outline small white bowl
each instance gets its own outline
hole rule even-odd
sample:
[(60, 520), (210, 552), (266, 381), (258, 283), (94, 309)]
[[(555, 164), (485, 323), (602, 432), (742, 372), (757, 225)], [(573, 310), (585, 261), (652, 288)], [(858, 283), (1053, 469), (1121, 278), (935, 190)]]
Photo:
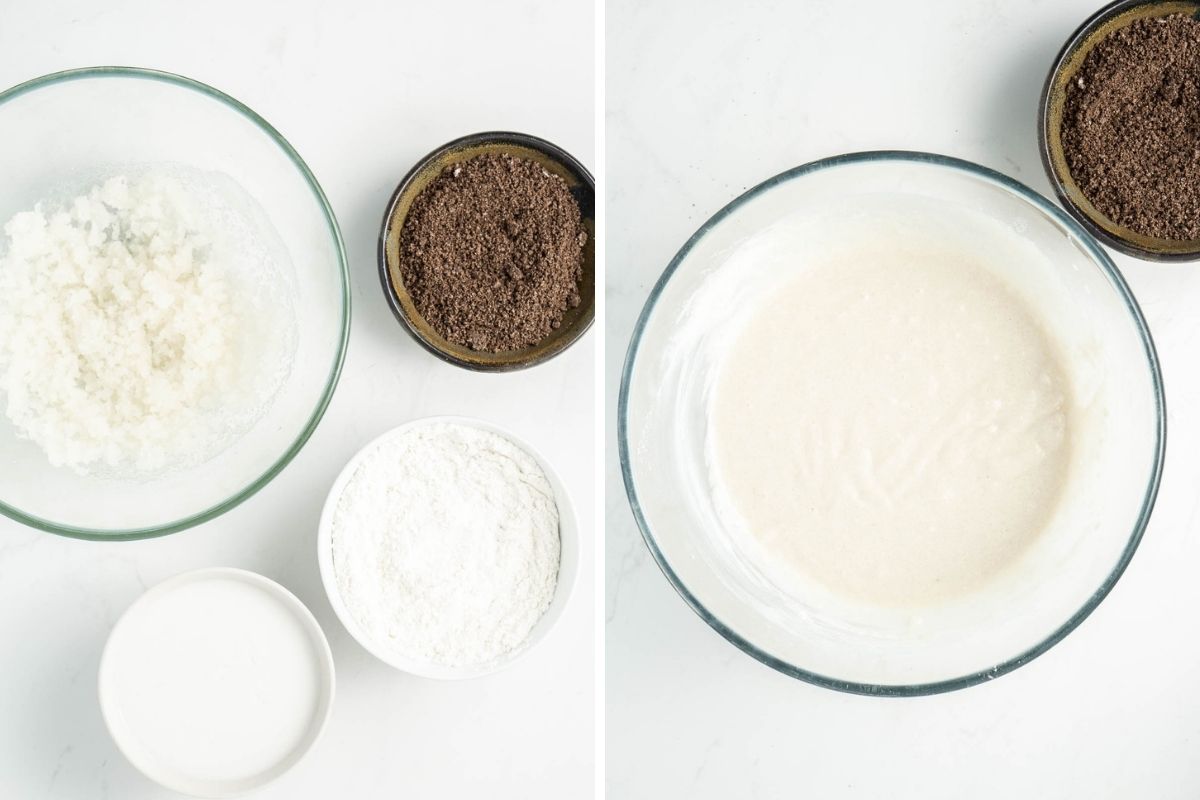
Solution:
[[(231, 568), (207, 568), (179, 574), (149, 589), (126, 610), (111, 632), (100, 661), (98, 691), (101, 712), (112, 739), (125, 758), (147, 777), (170, 790), (197, 797), (230, 798), (264, 787), (294, 767), (318, 740), (330, 715), (334, 694), (334, 666), (329, 645), (316, 619), (296, 597), (278, 583), (252, 572)], [(273, 732), (289, 724), (292, 731), (257, 756), (227, 745), (231, 736)], [(263, 669), (260, 656), (269, 659), (271, 691), (230, 680), (240, 666)], [(188, 628), (178, 612), (188, 603), (205, 609), (200, 621)], [(273, 703), (278, 713), (255, 719), (239, 713)], [(223, 752), (199, 746), (205, 735), (237, 752)], [(138, 697), (152, 692), (166, 693), (167, 704), (154, 705)], [(197, 731), (199, 717), (217, 718), (217, 730)], [(236, 585), (232, 593), (228, 587), (203, 595), (194, 594), (219, 581)], [(171, 629), (201, 631), (203, 642), (189, 641)], [(212, 650), (223, 643), (231, 645), (227, 654)], [(209, 622), (220, 622), (221, 630), (205, 629)], [(266, 638), (276, 631), (281, 636), (276, 642)], [(192, 744), (180, 746), (190, 733)], [(259, 642), (263, 653), (253, 650)]]
[[(561, 479), (548, 461), (527, 442), (504, 428), (477, 419), (454, 416), (434, 416), (411, 421), (385, 432), (368, 443), (353, 456), (335, 480), (324, 505), (318, 535), (318, 559), (322, 580), (331, 605), (339, 619), (349, 632), (368, 652), (394, 668), (422, 677), (446, 680), (469, 679), (491, 674), (506, 668), (544, 639), (560, 618), (567, 604), (577, 577), (579, 558), (579, 530), (572, 503)], [(342, 600), (334, 570), (332, 554), (332, 523), (338, 500), (365, 455), (381, 440), (403, 430), (433, 424), (459, 424), (503, 436), (534, 458), (551, 484), (559, 514), (560, 561), (555, 594), (549, 606), (523, 644), (499, 659), (480, 666), (451, 667), (399, 657), (377, 646), (351, 615)]]

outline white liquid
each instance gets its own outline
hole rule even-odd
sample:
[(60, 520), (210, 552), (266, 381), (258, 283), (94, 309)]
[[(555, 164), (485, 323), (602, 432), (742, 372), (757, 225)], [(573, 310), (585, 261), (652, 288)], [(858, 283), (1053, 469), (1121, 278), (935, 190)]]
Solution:
[(816, 582), (840, 596), (884, 606), (918, 606), (978, 589), (1018, 559), (1043, 530), (1060, 497), (1069, 462), (1069, 386), (1054, 348), (1024, 303), (986, 269), (954, 251), (914, 248), (864, 249), (806, 270), (752, 309), (720, 367), (710, 412), (716, 503), (748, 537), (772, 571)]
[(114, 735), (134, 763), (156, 776), (167, 776), (174, 784), (252, 785), (259, 777), (280, 767), (306, 743), (322, 698), (321, 673), (313, 641), (292, 610), (264, 589), (236, 578), (214, 578), (185, 583), (134, 607), (121, 621), (106, 650), (100, 691), (106, 695), (106, 714)]

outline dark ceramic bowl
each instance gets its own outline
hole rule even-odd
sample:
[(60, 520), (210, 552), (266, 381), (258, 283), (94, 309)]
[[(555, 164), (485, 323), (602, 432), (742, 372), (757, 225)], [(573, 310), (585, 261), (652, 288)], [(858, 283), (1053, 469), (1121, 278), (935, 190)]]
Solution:
[(1200, 14), (1200, 2), (1137, 0), (1118, 0), (1101, 9), (1081, 25), (1068, 40), (1054, 62), (1042, 92), (1038, 125), (1039, 143), (1043, 164), (1059, 199), (1069, 213), (1102, 242), (1121, 252), (1142, 259), (1165, 262), (1200, 260), (1200, 240), (1172, 240), (1149, 237), (1119, 225), (1102, 214), (1084, 195), (1070, 173), (1061, 143), (1061, 131), (1067, 87), (1094, 46), (1110, 33), (1140, 18), (1163, 16), (1176, 13)]
[[(378, 251), (379, 272), (384, 291), (394, 314), (423, 347), (444, 361), (472, 370), (500, 372), (520, 369), (544, 362), (564, 351), (582, 336), (593, 323), (595, 310), (595, 192), (593, 176), (577, 160), (560, 148), (540, 138), (512, 132), (488, 132), (466, 136), (442, 146), (419, 161), (403, 179), (391, 197), (383, 222)], [(584, 250), (583, 276), (580, 288), (582, 304), (567, 312), (560, 327), (535, 345), (524, 349), (492, 353), (474, 350), (448, 341), (435, 331), (417, 310), (404, 284), (400, 244), (405, 220), (413, 202), (423, 189), (447, 167), (481, 155), (501, 153), (532, 160), (564, 179), (579, 206), (588, 237)]]

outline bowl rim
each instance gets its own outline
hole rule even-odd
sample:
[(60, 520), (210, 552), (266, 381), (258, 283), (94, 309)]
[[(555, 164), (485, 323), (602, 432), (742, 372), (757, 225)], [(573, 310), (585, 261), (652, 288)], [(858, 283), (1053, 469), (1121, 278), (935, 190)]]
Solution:
[[(816, 160), (775, 175), (746, 191), (714, 214), (684, 243), (655, 283), (634, 326), (622, 370), (617, 407), (617, 431), (619, 460), (624, 486), (635, 521), (655, 562), (685, 603), (722, 637), (756, 660), (788, 676), (822, 687), (852, 694), (901, 697), (940, 694), (986, 682), (1025, 665), (1057, 644), (1079, 625), (1109, 593), (1130, 562), (1140, 542), (1154, 506), (1162, 474), (1166, 436), (1166, 412), (1161, 369), (1148, 325), (1122, 274), (1102, 247), (1069, 215), (1025, 185), (997, 171), (958, 158), (919, 151), (881, 150), (850, 153)], [(644, 331), (666, 285), (690, 252), (716, 225), (751, 200), (778, 185), (825, 169), (880, 162), (895, 162), (949, 168), (988, 181), (1033, 205), (1077, 240), (1121, 296), (1141, 338), (1152, 380), (1157, 421), (1154, 460), (1146, 492), (1130, 537), (1109, 575), (1074, 614), (1036, 645), (999, 664), (960, 677), (918, 684), (876, 684), (845, 680), (807, 670), (761, 650), (714, 616), (682, 582), (657, 544), (640, 503), (630, 464), (628, 413), (630, 381)]]
[(1070, 215), (1087, 231), (1106, 245), (1126, 255), (1150, 262), (1163, 263), (1179, 263), (1200, 260), (1200, 242), (1193, 249), (1168, 252), (1150, 250), (1112, 233), (1097, 222), (1093, 217), (1077, 204), (1067, 191), (1065, 178), (1055, 168), (1048, 135), (1049, 115), (1052, 88), (1068, 60), (1082, 43), (1090, 37), (1094, 30), (1111, 19), (1133, 8), (1158, 5), (1163, 0), (1113, 0), (1087, 17), (1069, 36), (1055, 57), (1043, 85), (1038, 101), (1037, 134), (1039, 155), (1045, 172), (1056, 197)]
[[(497, 424), (473, 417), (458, 415), (435, 415), (411, 419), (388, 429), (362, 445), (346, 463), (334, 480), (324, 502), (318, 526), (317, 559), (322, 584), (335, 615), (349, 634), (363, 649), (391, 668), (423, 678), (448, 681), (466, 680), (488, 676), (509, 668), (532, 652), (558, 628), (574, 593), (583, 557), (582, 538), (573, 500), (559, 472), (544, 455), (524, 438)], [(555, 500), (559, 515), (560, 559), (554, 595), (550, 604), (522, 644), (498, 659), (477, 667), (447, 667), (399, 658), (375, 646), (351, 615), (342, 599), (333, 566), (332, 539), (333, 516), (342, 493), (366, 454), (382, 441), (402, 431), (433, 424), (448, 424), (465, 426), (493, 433), (506, 439), (532, 457), (543, 471), (555, 490)], [(569, 564), (564, 556), (569, 538), (573, 556)]]
[[(388, 200), (381, 224), (377, 247), (377, 269), (384, 293), (392, 313), (414, 340), (425, 350), (446, 363), (476, 372), (493, 373), (512, 372), (543, 364), (567, 351), (582, 338), (593, 325), (595, 317), (595, 303), (594, 298), (591, 311), (561, 342), (560, 346), (552, 350), (538, 352), (536, 356), (505, 364), (489, 364), (467, 360), (443, 349), (420, 332), (404, 310), (390, 277), (386, 243), (392, 220), (400, 200), (417, 176), (433, 162), (442, 156), (457, 149), (486, 144), (510, 144), (535, 150), (557, 161), (579, 176), (590, 193), (595, 194), (595, 180), (591, 173), (580, 161), (558, 145), (534, 135), (510, 131), (485, 131), (458, 137), (434, 149), (416, 161), (398, 184)], [(595, 248), (595, 236), (589, 239), (590, 246)]]
[(123, 66), (95, 66), (50, 73), (19, 84), (0, 93), (0, 106), (18, 97), (42, 88), (83, 79), (114, 78), (150, 80), (197, 92), (217, 101), (249, 120), (280, 148), (305, 180), (324, 215), (336, 254), (341, 286), (341, 328), (334, 360), (326, 379), (326, 385), (316, 406), (298, 435), (279, 458), (245, 487), (226, 500), (180, 519), (157, 525), (131, 529), (103, 529), (61, 524), (25, 512), (0, 500), (0, 514), (33, 528), (72, 538), (100, 541), (124, 541), (146, 539), (175, 533), (212, 520), (239, 505), (262, 489), (285, 468), (309, 440), (326, 411), (340, 378), (348, 345), (351, 315), (351, 298), (348, 263), (341, 232), (331, 205), (312, 171), (289, 142), (261, 116), (246, 105), (209, 85), (174, 73), (146, 68)]
[[(187, 570), (164, 579), (137, 596), (122, 613), (110, 630), (102, 651), (96, 677), (97, 696), (102, 718), (110, 739), (127, 761), (145, 776), (163, 787), (194, 797), (234, 797), (272, 785), (305, 759), (322, 737), (331, 715), (336, 693), (336, 668), (328, 638), (313, 613), (295, 594), (280, 583), (259, 573), (240, 568), (217, 566)], [(307, 739), (251, 785), (236, 786), (228, 790), (209, 791), (190, 783), (176, 781), (141, 756), (139, 752), (115, 734), (112, 722), (116, 714), (110, 688), (110, 670), (112, 642), (120, 629), (138, 609), (182, 586), (207, 580), (235, 580), (256, 588), (288, 609), (303, 628), (312, 642), (315, 660), (319, 662), (322, 680), (329, 690), (322, 693), (322, 701), (308, 728)]]

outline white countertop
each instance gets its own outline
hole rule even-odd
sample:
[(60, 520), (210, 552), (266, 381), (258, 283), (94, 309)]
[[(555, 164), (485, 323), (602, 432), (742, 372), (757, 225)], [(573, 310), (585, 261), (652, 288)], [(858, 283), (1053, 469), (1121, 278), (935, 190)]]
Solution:
[(806, 2), (696, 3), (685, 0), (610, 0), (607, 15), (607, 301), (606, 362), (607, 780), (611, 799), (888, 798), (930, 800), (1010, 798), (1142, 798), (1190, 800), (1200, 794), (1200, 500), (1200, 265), (1151, 265), (1115, 256), (1147, 315), (1162, 360), (1170, 415), (1165, 474), (1153, 519), (1133, 563), (1109, 597), (1074, 633), (1044, 656), (995, 682), (948, 695), (902, 700), (849, 696), (811, 686), (776, 673), (727, 644), (682, 602), (651, 560), (628, 509), (615, 458), (615, 394), (630, 331), (652, 284), (682, 243), (706, 219), (743, 190), (787, 168), (818, 158), (854, 150), (903, 148), (940, 152), (983, 163), (1050, 194), (1037, 152), (1035, 119), (1039, 94), (1051, 62), (1068, 35), (1101, 4), (1101, 0), (886, 3)]
[[(248, 568), (280, 581), (312, 609), (330, 640), (338, 672), (336, 705), (322, 741), (294, 771), (254, 797), (318, 800), (388, 798), (564, 798), (589, 796), (593, 784), (594, 640), (594, 333), (552, 363), (503, 377), (474, 374), (442, 364), (419, 348), (392, 317), (378, 283), (374, 248), (385, 204), (399, 179), (420, 156), (455, 136), (495, 128), (544, 136), (594, 166), (593, 9), (588, 2), (337, 2), (260, 3), (231, 0), (186, 4), (110, 0), (106, 2), (6, 3), (0, 11), (0, 88), (68, 67), (115, 64), (163, 68), (209, 83), (256, 109), (291, 141), (322, 183), (342, 225), (352, 276), (354, 310), (349, 351), (339, 389), (315, 436), (288, 468), (259, 494), (212, 523), (155, 541), (104, 544), (66, 540), (0, 519), (0, 799), (135, 800), (175, 797), (141, 777), (115, 750), (103, 726), (96, 700), (96, 671), (101, 648), (116, 617), (148, 586), (181, 571), (217, 565)], [(435, 414), (469, 414), (507, 427), (531, 441), (558, 468), (575, 502), (582, 532), (583, 559), (574, 598), (553, 635), (512, 669), (490, 678), (445, 684), (406, 676), (378, 662), (353, 641), (334, 617), (321, 587), (315, 554), (317, 520), (327, 489), (346, 460), (372, 437), (408, 419)]]

